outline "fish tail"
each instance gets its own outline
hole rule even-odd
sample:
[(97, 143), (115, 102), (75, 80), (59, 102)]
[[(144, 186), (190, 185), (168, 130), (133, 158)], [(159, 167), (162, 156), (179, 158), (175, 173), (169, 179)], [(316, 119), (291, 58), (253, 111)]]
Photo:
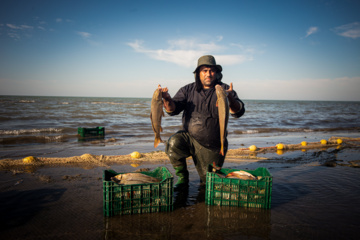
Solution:
[(157, 148), (158, 144), (163, 141), (161, 139), (160, 137), (155, 137), (154, 143), (154, 147)]
[(220, 154), (223, 156), (224, 156), (224, 153), (223, 146), (221, 146)]

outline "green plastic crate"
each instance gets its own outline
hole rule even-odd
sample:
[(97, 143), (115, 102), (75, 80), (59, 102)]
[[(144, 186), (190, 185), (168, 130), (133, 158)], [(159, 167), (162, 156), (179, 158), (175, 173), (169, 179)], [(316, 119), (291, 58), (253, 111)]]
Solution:
[(163, 179), (158, 183), (126, 185), (120, 185), (110, 180), (110, 178), (120, 174), (112, 170), (104, 170), (103, 175), (103, 211), (105, 216), (109, 216), (131, 214), (136, 214), (173, 211), (173, 176), (166, 167), (158, 167), (152, 171), (146, 172), (140, 172), (142, 173), (156, 178)]
[(91, 137), (93, 137), (104, 138), (105, 134), (105, 127), (87, 128), (79, 127), (78, 130), (78, 136), (82, 138)]
[[(242, 170), (252, 174), (257, 177), (261, 176), (261, 180), (246, 180), (227, 178), (223, 178), (212, 172), (208, 172), (206, 177), (206, 190), (205, 201), (207, 205), (230, 206), (242, 207), (263, 208), (271, 208), (272, 179), (272, 177), (266, 168), (258, 168), (255, 170)], [(228, 169), (224, 168), (216, 173), (228, 175), (229, 172), (239, 171), (239, 169)]]

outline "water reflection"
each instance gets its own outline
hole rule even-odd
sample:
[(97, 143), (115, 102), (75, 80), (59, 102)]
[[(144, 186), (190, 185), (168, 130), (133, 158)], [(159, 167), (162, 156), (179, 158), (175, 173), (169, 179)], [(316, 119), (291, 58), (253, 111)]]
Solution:
[(258, 237), (267, 239), (270, 235), (271, 227), (271, 210), (265, 209), (255, 208), (251, 208), (216, 206), (206, 206), (206, 216), (207, 224), (206, 222), (207, 237), (215, 235), (219, 235), (224, 237), (237, 236)]
[(251, 208), (244, 208), (221, 206), (210, 206), (205, 204), (205, 187), (194, 184), (190, 184), (190, 188), (185, 188), (181, 191), (174, 193), (174, 211), (168, 212), (116, 216), (104, 219), (104, 239), (166, 239), (197, 239), (201, 238), (212, 239), (221, 239), (244, 236), (250, 237), (269, 238), (271, 228), (270, 221), (271, 221), (270, 210)]

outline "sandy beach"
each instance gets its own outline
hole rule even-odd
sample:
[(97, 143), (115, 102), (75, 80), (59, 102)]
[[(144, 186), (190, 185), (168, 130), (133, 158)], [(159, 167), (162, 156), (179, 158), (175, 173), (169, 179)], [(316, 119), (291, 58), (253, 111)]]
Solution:
[(175, 177), (172, 167), (163, 151), (143, 153), (141, 158), (134, 159), (129, 155), (109, 156), (85, 154), (79, 156), (60, 158), (38, 158), (33, 162), (24, 164), (23, 159), (0, 159), (1, 228), (0, 233), (1, 239), (153, 239), (237, 239), (241, 237), (249, 239), (356, 239), (360, 236), (358, 232), (360, 212), (358, 205), (360, 193), (359, 182), (360, 146), (359, 139), (343, 138), (343, 144), (337, 144), (335, 139), (330, 138), (327, 144), (311, 143), (304, 147), (299, 144), (285, 145), (284, 150), (280, 151), (274, 146), (251, 151), (246, 148), (233, 149), (228, 152), (224, 168), (248, 169), (267, 168), (273, 177), (273, 184), (271, 209), (243, 208), (209, 206), (204, 203), (204, 188), (200, 186), (199, 180), (192, 160), (188, 159), (190, 175), (190, 187), (188, 192), (174, 195), (174, 210), (169, 212), (103, 217), (103, 196), (102, 175), (104, 170), (112, 169), (118, 172), (132, 172), (141, 169), (153, 169), (159, 166), (166, 166)]

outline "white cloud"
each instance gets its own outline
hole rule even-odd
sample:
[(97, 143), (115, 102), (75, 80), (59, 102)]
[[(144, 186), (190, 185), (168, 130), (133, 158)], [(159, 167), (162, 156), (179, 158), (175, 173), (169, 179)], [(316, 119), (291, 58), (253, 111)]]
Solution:
[(220, 41), (218, 42), (222, 41), (223, 37), (224, 36), (217, 36), (217, 41)]
[(91, 37), (92, 35), (91, 34), (87, 32), (83, 32), (77, 31), (76, 33), (85, 39), (87, 39)]
[(97, 46), (101, 45), (100, 43), (95, 41), (91, 39), (92, 35), (91, 33), (78, 31), (75, 33), (80, 36), (87, 42), (91, 45), (93, 46)]
[(9, 37), (17, 41), (18, 40), (20, 40), (23, 36), (27, 37), (31, 37), (31, 34), (29, 34), (29, 31), (33, 30), (34, 27), (32, 26), (27, 25), (23, 24), (22, 25), (18, 25), (7, 23), (6, 26), (10, 29), (8, 33), (7, 34)]
[(351, 38), (355, 39), (360, 37), (360, 23), (358, 22), (355, 22), (351, 23), (339, 26), (334, 28), (334, 32), (339, 35), (344, 37)]
[(11, 24), (7, 24), (5, 25), (11, 29), (16, 30), (29, 30), (34, 28), (32, 26), (24, 25), (17, 25)]
[[(215, 54), (227, 50), (228, 47), (212, 42), (200, 42), (195, 39), (178, 39), (174, 40), (168, 41), (168, 45), (169, 45), (167, 49), (149, 49), (144, 46), (144, 41), (140, 40), (136, 40), (132, 42), (127, 43), (127, 45), (134, 49), (137, 52), (142, 53), (154, 59), (174, 63), (181, 66), (189, 67), (193, 67), (196, 63), (199, 57), (203, 55), (210, 54), (214, 55), (218, 63), (222, 65), (232, 65), (241, 63), (247, 61), (251, 61), (252, 57), (241, 55), (231, 54), (233, 55)], [(219, 41), (223, 38), (218, 38)]]
[(15, 40), (20, 40), (21, 38), (19, 34), (12, 32), (8, 33), (8, 35), (9, 37), (14, 39)]
[(254, 80), (250, 79), (245, 82), (237, 83), (242, 85), (241, 95), (245, 99), (258, 99), (291, 100), (323, 100), (356, 101), (360, 101), (360, 96), (358, 93), (358, 89), (360, 89), (360, 77), (354, 77), (352, 78), (346, 77), (331, 79), (326, 78), (322, 79), (303, 79), (281, 80), (267, 79), (269, 80)]
[(63, 21), (62, 18), (58, 18), (55, 20), (57, 23), (61, 23)]
[(317, 32), (318, 32), (319, 28), (318, 30), (318, 27), (310, 27), (307, 31), (307, 33), (305, 37), (306, 38), (311, 35)]

